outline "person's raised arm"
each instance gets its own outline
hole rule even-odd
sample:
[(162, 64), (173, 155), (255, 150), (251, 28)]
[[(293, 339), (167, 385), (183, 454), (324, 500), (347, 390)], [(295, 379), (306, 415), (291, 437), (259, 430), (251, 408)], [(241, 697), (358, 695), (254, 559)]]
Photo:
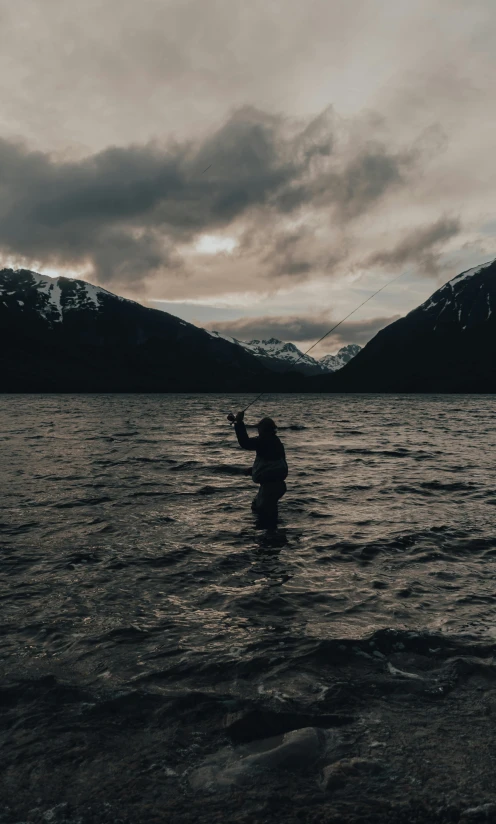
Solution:
[(244, 449), (252, 451), (256, 450), (259, 438), (249, 438), (244, 421), (244, 412), (238, 412), (234, 421), (234, 426), (239, 445)]

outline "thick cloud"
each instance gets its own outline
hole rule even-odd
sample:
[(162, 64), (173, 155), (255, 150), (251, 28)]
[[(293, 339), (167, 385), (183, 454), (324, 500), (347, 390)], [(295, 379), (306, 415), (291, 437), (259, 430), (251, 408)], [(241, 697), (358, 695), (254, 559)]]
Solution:
[[(110, 148), (80, 160), (62, 160), (16, 143), (0, 140), (0, 245), (4, 252), (44, 263), (89, 265), (100, 282), (138, 283), (156, 270), (181, 270), (181, 261), (176, 251), (177, 245), (190, 243), (198, 233), (226, 228), (241, 218), (258, 220), (267, 232), (267, 224), (306, 210), (331, 210), (336, 222), (348, 221), (370, 208), (390, 190), (402, 185), (420, 160), (418, 151), (396, 152), (374, 143), (359, 147), (355, 156), (349, 150), (333, 154), (332, 119), (325, 114), (300, 126), (298, 131), (281, 116), (270, 115), (248, 106), (234, 112), (223, 126), (202, 141)], [(336, 252), (310, 254), (311, 230), (301, 228), (297, 231), (276, 232), (276, 240), (265, 237), (267, 274), (306, 276), (318, 265), (325, 272), (336, 262)]]
[(407, 263), (415, 263), (418, 271), (430, 275), (434, 275), (438, 273), (440, 253), (435, 251), (444, 243), (461, 232), (461, 225), (458, 219), (443, 217), (430, 226), (419, 227), (410, 232), (391, 250), (377, 252), (372, 255), (364, 262), (363, 266), (378, 266), (394, 270)]
[[(311, 342), (323, 336), (331, 329), (335, 322), (325, 314), (318, 315), (245, 318), (236, 320), (210, 323), (207, 327), (240, 340), (248, 341), (254, 339), (269, 339), (273, 337), (284, 341), (301, 342)], [(389, 317), (378, 317), (366, 320), (346, 321), (322, 344), (321, 348), (326, 352), (331, 344), (335, 347), (347, 343), (365, 343), (381, 329), (399, 318), (399, 314)]]
[(310, 203), (315, 207), (335, 206), (338, 219), (349, 220), (363, 213), (390, 190), (407, 182), (409, 173), (415, 168), (417, 158), (415, 152), (392, 153), (379, 144), (371, 144), (337, 170), (322, 171), (310, 185), (300, 184), (286, 187), (277, 195), (276, 202), (279, 209), (283, 212), (290, 212)]
[(317, 235), (315, 230), (310, 227), (301, 226), (296, 229), (290, 229), (286, 232), (277, 229), (260, 239), (259, 253), (261, 261), (271, 275), (278, 277), (288, 276), (293, 280), (301, 280), (307, 278), (312, 272), (319, 271), (327, 274), (332, 272), (335, 268), (345, 257), (345, 251), (342, 239), (335, 239), (325, 238), (324, 243)]
[[(190, 142), (162, 148), (155, 144), (108, 149), (80, 161), (60, 162), (48, 154), (30, 151), (21, 145), (0, 140), (0, 216), (0, 244), (5, 251), (29, 258), (62, 263), (90, 262), (100, 280), (131, 278), (137, 280), (159, 267), (167, 268), (171, 261), (171, 245), (181, 240), (188, 240), (203, 229), (226, 225), (251, 207), (265, 203), (272, 193), (301, 171), (278, 151), (275, 122), (248, 109), (233, 115), (227, 124), (199, 146)], [(208, 159), (212, 167), (206, 174), (202, 173)]]

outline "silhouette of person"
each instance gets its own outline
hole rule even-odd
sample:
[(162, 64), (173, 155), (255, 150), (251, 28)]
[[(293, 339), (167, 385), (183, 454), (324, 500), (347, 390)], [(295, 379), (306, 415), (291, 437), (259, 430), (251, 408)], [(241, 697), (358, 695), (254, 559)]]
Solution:
[(238, 412), (236, 416), (228, 416), (233, 421), (238, 443), (244, 449), (257, 452), (251, 473), (253, 482), (260, 485), (258, 493), (252, 503), (252, 509), (258, 516), (258, 521), (260, 526), (272, 528), (276, 526), (278, 517), (278, 502), (285, 493), (287, 489), (285, 481), (288, 474), (288, 469), (284, 447), (276, 433), (277, 427), (274, 421), (267, 416), (257, 423), (258, 437), (249, 438), (244, 421), (244, 412)]

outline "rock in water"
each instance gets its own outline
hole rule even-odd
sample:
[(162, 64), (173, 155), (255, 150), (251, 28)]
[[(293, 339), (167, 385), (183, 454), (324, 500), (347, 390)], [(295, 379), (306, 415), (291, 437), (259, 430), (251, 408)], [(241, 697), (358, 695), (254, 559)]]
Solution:
[(379, 761), (361, 758), (342, 759), (324, 768), (321, 786), (322, 790), (329, 790), (336, 789), (343, 786), (351, 780), (365, 776), (377, 775), (384, 772), (384, 765)]
[(485, 821), (490, 822), (495, 821), (496, 813), (496, 803), (487, 803), (482, 805), (465, 810), (462, 814), (461, 819), (462, 822), (467, 821)]
[(338, 747), (340, 740), (336, 733), (310, 727), (296, 730), (277, 736), (260, 740), (235, 748), (226, 748), (207, 759), (201, 767), (193, 771), (189, 778), (191, 786), (195, 789), (213, 790), (226, 789), (254, 780), (259, 773), (281, 769), (297, 771), (316, 761), (323, 753)]

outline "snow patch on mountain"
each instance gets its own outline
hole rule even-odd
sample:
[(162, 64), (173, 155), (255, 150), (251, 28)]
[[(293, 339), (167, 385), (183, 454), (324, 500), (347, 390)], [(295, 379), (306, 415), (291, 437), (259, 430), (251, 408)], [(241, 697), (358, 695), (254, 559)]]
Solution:
[(337, 371), (342, 368), (354, 357), (358, 354), (362, 347), (357, 344), (348, 344), (343, 347), (334, 355), (329, 354), (322, 357), (319, 361), (320, 365), (327, 371)]
[(227, 342), (240, 345), (243, 345), (243, 342), (239, 341), (238, 340), (227, 335), (222, 334), (216, 331), (205, 330), (211, 337), (227, 341)]
[(37, 281), (37, 287), (38, 291), (47, 295), (48, 299), (48, 303), (43, 306), (39, 311), (47, 317), (47, 310), (49, 307), (56, 310), (58, 316), (58, 320), (62, 322), (63, 311), (61, 301), (61, 289), (57, 279), (37, 275), (35, 277)]
[(310, 356), (304, 354), (293, 344), (272, 338), (265, 340), (259, 340), (255, 339), (242, 344), (246, 350), (257, 356), (264, 357), (269, 357), (281, 360), (293, 365), (299, 364), (313, 367), (318, 366), (317, 361)]
[(496, 259), (490, 261), (478, 266), (474, 267), (459, 274), (446, 284), (447, 285), (457, 284), (464, 280), (469, 278), (478, 273), (484, 269), (490, 266), (494, 263)]

